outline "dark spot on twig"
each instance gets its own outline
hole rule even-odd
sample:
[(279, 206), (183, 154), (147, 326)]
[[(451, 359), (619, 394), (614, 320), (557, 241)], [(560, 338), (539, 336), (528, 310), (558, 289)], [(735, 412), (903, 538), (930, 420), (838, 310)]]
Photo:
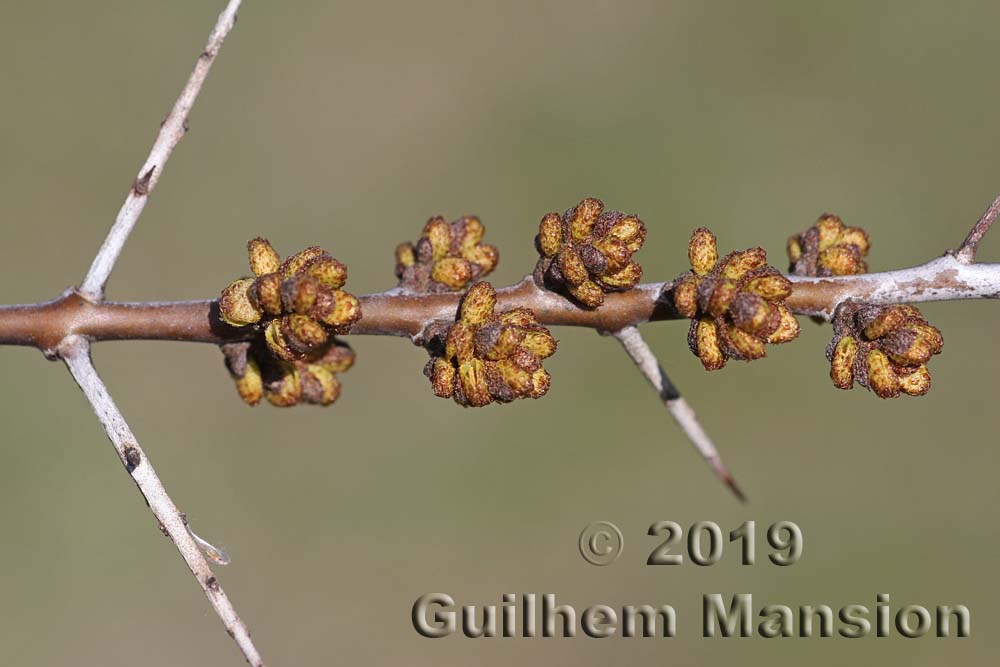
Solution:
[(217, 592), (220, 588), (219, 584), (215, 576), (209, 576), (205, 581), (205, 586), (210, 590)]
[(144, 196), (148, 194), (149, 190), (149, 184), (156, 168), (154, 164), (147, 172), (137, 179), (133, 185), (133, 191), (136, 196)]
[(161, 522), (159, 522), (158, 526), (160, 531), (164, 536), (169, 537), (169, 533), (165, 525)]
[(142, 460), (141, 452), (134, 446), (128, 443), (124, 448), (124, 456), (126, 469), (131, 474), (138, 466)]

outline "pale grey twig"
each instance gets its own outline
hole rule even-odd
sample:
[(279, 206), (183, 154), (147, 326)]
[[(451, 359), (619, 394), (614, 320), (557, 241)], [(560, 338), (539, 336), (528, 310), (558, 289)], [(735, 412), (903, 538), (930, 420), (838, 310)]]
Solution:
[(251, 638), (249, 632), (213, 573), (204, 555), (187, 527), (186, 517), (179, 511), (165, 489), (148, 459), (91, 362), (89, 341), (79, 336), (72, 335), (65, 338), (58, 351), (75, 380), (87, 398), (123, 464), (144, 497), (150, 509), (158, 521), (161, 529), (173, 542), (218, 615), (250, 665), (254, 667), (263, 667), (264, 663)]
[(969, 233), (958, 250), (955, 252), (955, 256), (960, 263), (967, 264), (971, 264), (974, 262), (979, 243), (1000, 215), (1000, 196), (998, 196), (985, 211), (979, 220)]
[(718, 477), (728, 486), (738, 499), (745, 502), (746, 498), (730, 472), (723, 462), (712, 441), (702, 427), (689, 403), (682, 397), (663, 369), (654, 353), (642, 337), (637, 327), (629, 326), (611, 334), (620, 342), (627, 353), (643, 375), (652, 385), (678, 425), (697, 450), (711, 466)]
[(203, 51), (199, 56), (190, 76), (171, 110), (161, 125), (158, 135), (147, 158), (140, 169), (111, 229), (94, 259), (79, 289), (79, 293), (91, 301), (102, 301), (106, 283), (128, 237), (145, 207), (149, 194), (155, 187), (170, 155), (187, 131), (187, 118), (221, 47), (224, 40), (235, 24), (237, 12), (242, 0), (230, 0), (220, 15)]

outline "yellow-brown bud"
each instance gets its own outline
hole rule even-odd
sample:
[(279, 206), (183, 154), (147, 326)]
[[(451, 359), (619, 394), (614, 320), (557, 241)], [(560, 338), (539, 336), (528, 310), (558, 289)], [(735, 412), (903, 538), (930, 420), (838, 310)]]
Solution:
[(870, 247), (870, 241), (868, 233), (864, 229), (857, 227), (846, 227), (839, 237), (837, 243), (843, 245), (852, 245), (858, 248), (861, 255), (864, 256), (868, 254)]
[(285, 365), (279, 378), (265, 385), (264, 395), (268, 402), (277, 407), (290, 407), (299, 403), (302, 395), (302, 389), (298, 370), (294, 366)]
[(573, 240), (577, 242), (583, 241), (590, 233), (597, 220), (603, 212), (603, 204), (599, 199), (593, 198), (586, 198), (579, 203), (570, 213), (568, 220), (568, 226), (570, 234)]
[(451, 241), (450, 234), (450, 227), (441, 216), (430, 219), (426, 224), (423, 231), (423, 236), (429, 240), (432, 248), (432, 258), (435, 262), (445, 257), (448, 253)]
[[(734, 325), (742, 331), (757, 337), (766, 338), (777, 330), (781, 322), (781, 315), (777, 308), (762, 297), (748, 292), (741, 292), (732, 301), (729, 310)], [(759, 342), (763, 349), (763, 341)]]
[(528, 395), (536, 399), (545, 395), (551, 386), (551, 375), (543, 368), (539, 368), (532, 373), (531, 379), (532, 383), (532, 388)]
[(701, 361), (706, 370), (718, 370), (725, 366), (727, 357), (723, 354), (720, 344), (719, 330), (715, 322), (709, 318), (704, 318), (692, 321), (692, 330), (693, 336), (689, 335), (689, 341), (695, 353)]
[(246, 366), (243, 376), (235, 379), (235, 383), (237, 391), (242, 400), (253, 407), (259, 403), (263, 395), (263, 382), (260, 368), (256, 360), (252, 357), (248, 357), (246, 361)]
[(478, 282), (471, 287), (463, 299), (460, 308), (460, 320), (470, 324), (481, 324), (493, 315), (497, 297), (494, 289), (489, 282)]
[(832, 354), (830, 377), (835, 387), (846, 390), (853, 388), (854, 378), (853, 370), (858, 350), (857, 340), (847, 335), (839, 341), (835, 347)]
[(280, 328), (283, 339), (291, 348), (300, 355), (304, 355), (318, 348), (326, 343), (328, 339), (328, 332), (320, 323), (305, 315), (294, 314), (284, 316), (280, 321)]
[(768, 337), (767, 342), (773, 344), (783, 344), (795, 339), (800, 334), (800, 327), (798, 322), (793, 313), (783, 304), (778, 304), (776, 307), (779, 313), (780, 321), (777, 329)]
[(431, 360), (430, 367), (429, 376), (434, 394), (440, 397), (447, 398), (452, 396), (455, 388), (456, 372), (455, 367), (446, 359), (438, 357)]
[(697, 311), (697, 296), (698, 282), (693, 277), (689, 276), (676, 281), (673, 287), (673, 299), (676, 311), (683, 317), (688, 318), (694, 318)]
[(312, 316), (327, 325), (342, 330), (355, 323), (361, 316), (360, 301), (353, 295), (340, 290), (321, 290), (318, 296), (316, 304), (313, 309)]
[(301, 275), (283, 281), (281, 288), (281, 294), (283, 311), (304, 314), (311, 312), (316, 302), (319, 291), (319, 287), (315, 280)]
[(248, 256), (250, 267), (255, 276), (260, 276), (278, 271), (280, 264), (280, 257), (268, 241), (260, 236), (249, 241), (247, 245), (248, 252)]
[(726, 351), (732, 357), (748, 361), (763, 358), (766, 354), (764, 341), (750, 333), (748, 333), (735, 326), (726, 325), (724, 332), (725, 341), (727, 342)]
[(627, 215), (616, 220), (612, 225), (605, 239), (615, 239), (624, 243), (630, 253), (635, 253), (641, 248), (645, 240), (646, 234), (646, 230), (645, 226), (639, 218), (633, 215)]
[(603, 261), (603, 269), (600, 273), (615, 273), (620, 271), (628, 265), (633, 252), (624, 241), (614, 238), (610, 236), (594, 243), (593, 248), (601, 253), (601, 257)]
[(556, 261), (560, 271), (566, 282), (572, 285), (579, 285), (588, 279), (588, 271), (579, 253), (575, 248), (568, 246), (564, 246), (557, 255)]
[(613, 289), (627, 289), (635, 286), (641, 280), (642, 274), (642, 268), (637, 262), (631, 262), (618, 272), (608, 275), (602, 276), (597, 280), (600, 284)]
[(766, 253), (762, 248), (756, 247), (741, 251), (737, 251), (729, 254), (723, 261), (723, 267), (721, 273), (722, 277), (736, 280), (740, 278), (750, 271), (760, 268), (766, 265)]
[(460, 321), (451, 327), (446, 338), (445, 356), (449, 360), (456, 360), (460, 363), (471, 360), (474, 355), (474, 348), (475, 330), (473, 325)]
[(328, 254), (321, 247), (313, 246), (305, 249), (298, 253), (287, 258), (282, 264), (279, 269), (285, 278), (289, 278), (300, 272), (305, 266), (313, 260)]
[(923, 365), (939, 350), (934, 348), (929, 340), (912, 328), (908, 327), (903, 327), (887, 334), (881, 341), (881, 347), (894, 363), (909, 366), (916, 366)]
[(818, 253), (818, 266), (827, 270), (830, 275), (841, 276), (861, 274), (867, 272), (867, 265), (861, 258), (861, 253), (855, 245), (834, 245)]
[(518, 366), (510, 360), (502, 360), (497, 363), (497, 368), (506, 384), (517, 397), (521, 397), (530, 394), (533, 388), (532, 374)]
[(521, 344), (521, 346), (541, 359), (546, 358), (554, 354), (557, 348), (557, 341), (547, 330), (543, 329), (535, 331), (527, 331)]
[(312, 361), (313, 364), (320, 365), (326, 368), (331, 372), (337, 374), (345, 372), (351, 368), (355, 360), (355, 354), (348, 344), (335, 340), (333, 342), (322, 355)]
[(799, 261), (803, 254), (803, 249), (798, 235), (789, 237), (787, 244), (787, 253), (791, 262), (793, 264)]
[(286, 339), (282, 328), (280, 319), (275, 319), (270, 321), (264, 331), (265, 335), (265, 341), (269, 349), (274, 356), (285, 361), (292, 361), (298, 359), (301, 355), (290, 344)]
[(459, 239), (459, 245), (463, 253), (474, 249), (481, 241), (485, 233), (485, 228), (479, 218), (474, 216), (465, 216), (452, 225), (456, 225), (460, 228)]
[(736, 285), (733, 281), (724, 279), (706, 278), (701, 283), (698, 290), (698, 308), (713, 318), (717, 318), (726, 313), (737, 293)]
[(254, 283), (252, 292), (258, 304), (266, 314), (273, 316), (281, 314), (283, 309), (282, 296), (282, 286), (283, 280), (280, 273), (274, 272), (259, 277)]
[(480, 407), (487, 405), (492, 401), (487, 382), (486, 369), (483, 362), (477, 358), (460, 364), (458, 371), (458, 376), (465, 399), (469, 406)]
[(463, 258), (479, 267), (480, 271), (479, 275), (485, 275), (490, 273), (495, 269), (498, 264), (499, 258), (499, 253), (496, 247), (488, 244), (482, 244), (474, 247), (468, 250), (463, 251)]
[(900, 390), (910, 396), (922, 396), (928, 392), (931, 386), (931, 377), (926, 365), (921, 365), (911, 373), (900, 376), (899, 381)]
[(892, 305), (880, 310), (876, 316), (865, 326), (863, 330), (866, 337), (871, 340), (881, 338), (890, 332), (899, 328), (916, 313), (919, 315), (919, 311), (907, 305)]
[(898, 376), (893, 369), (887, 356), (881, 350), (873, 349), (868, 354), (866, 361), (869, 386), (876, 395), (883, 399), (895, 397), (900, 393), (900, 384)]
[(778, 274), (772, 274), (751, 279), (746, 285), (744, 289), (749, 292), (756, 294), (770, 301), (782, 301), (788, 298), (792, 291), (792, 283), (785, 276)]
[(416, 262), (415, 250), (413, 244), (406, 242), (398, 245), (395, 252), (395, 259), (398, 267), (408, 267), (413, 266)]
[(470, 264), (466, 259), (453, 257), (445, 257), (436, 262), (433, 267), (431, 275), (432, 279), (453, 289), (460, 289), (466, 285), (472, 278), (472, 268)]
[(326, 367), (315, 364), (307, 364), (300, 374), (300, 381), (302, 388), (302, 398), (308, 403), (326, 406), (336, 401), (340, 394), (341, 385), (333, 373)]
[(708, 274), (715, 266), (718, 260), (718, 254), (716, 238), (714, 234), (706, 228), (698, 228), (693, 233), (688, 246), (688, 253), (689, 261), (695, 274), (700, 276)]
[(604, 292), (597, 284), (590, 280), (586, 280), (579, 285), (567, 285), (567, 291), (576, 299), (585, 305), (591, 307), (596, 307), (601, 305), (604, 300)]
[(537, 241), (540, 252), (545, 256), (550, 257), (554, 257), (560, 249), (562, 237), (562, 222), (560, 216), (555, 213), (549, 213), (543, 217), (540, 223)]
[(526, 328), (530, 328), (538, 325), (538, 321), (534, 313), (529, 308), (519, 307), (499, 313), (498, 320), (503, 324)]
[(821, 252), (835, 244), (844, 228), (843, 222), (837, 215), (825, 213), (816, 221), (815, 226), (818, 231), (818, 236), (819, 244), (818, 248)]
[(254, 283), (253, 279), (240, 279), (232, 283), (222, 292), (219, 302), (220, 315), (222, 320), (231, 326), (239, 327), (258, 322), (262, 315), (261, 310), (251, 295), (250, 289)]
[(309, 262), (304, 268), (304, 274), (314, 280), (320, 285), (334, 290), (339, 289), (346, 283), (347, 277), (347, 268), (344, 264), (333, 258), (328, 256), (321, 256)]

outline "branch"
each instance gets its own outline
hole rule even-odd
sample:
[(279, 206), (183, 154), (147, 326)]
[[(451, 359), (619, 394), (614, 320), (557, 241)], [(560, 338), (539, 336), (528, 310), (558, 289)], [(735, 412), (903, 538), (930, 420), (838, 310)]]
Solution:
[[(0, 344), (36, 346), (51, 356), (62, 337), (78, 333), (92, 341), (135, 339), (222, 343), (253, 338), (257, 333), (252, 327), (232, 328), (220, 322), (216, 300), (142, 303), (94, 303), (71, 291), (53, 301), (30, 305), (0, 306)], [(1000, 298), (1000, 264), (965, 264), (948, 254), (916, 267), (879, 273), (829, 278), (788, 277), (795, 283), (787, 304), (793, 313), (831, 319), (838, 305), (849, 299), (881, 304), (912, 303), (963, 299)], [(575, 326), (613, 332), (647, 322), (680, 319), (672, 304), (671, 282), (642, 284), (627, 292), (607, 294), (603, 307), (585, 310), (559, 295), (540, 288), (528, 277), (514, 285), (497, 290), (499, 310), (522, 306), (532, 309), (545, 326)], [(437, 320), (453, 321), (462, 295), (453, 293), (437, 294), (407, 294), (395, 289), (359, 297), (363, 316), (351, 329), (350, 334), (402, 336), (421, 342), (424, 329)]]
[(979, 220), (970, 232), (960, 247), (955, 253), (955, 257), (963, 264), (973, 264), (979, 243), (1000, 214), (1000, 196), (998, 196), (985, 211)]
[(161, 125), (158, 135), (145, 162), (140, 169), (111, 229), (96, 256), (79, 289), (80, 294), (93, 301), (102, 301), (104, 294), (105, 285), (127, 239), (146, 205), (149, 193), (154, 189), (171, 154), (188, 129), (187, 118), (221, 47), (224, 40), (234, 26), (241, 0), (230, 0), (220, 15), (204, 49), (200, 55), (190, 76), (171, 110)]
[(654, 388), (680, 428), (698, 451), (712, 467), (716, 474), (742, 502), (746, 502), (746, 497), (723, 462), (713, 443), (697, 419), (695, 412), (672, 383), (636, 327), (629, 326), (612, 334), (621, 344), (634, 363)]
[(89, 343), (79, 336), (69, 336), (60, 346), (58, 352), (91, 405), (123, 464), (142, 494), (164, 533), (171, 539), (229, 633), (251, 666), (263, 667), (264, 663), (252, 641), (246, 626), (240, 618), (212, 571), (188, 526), (185, 517), (178, 509), (166, 491), (151, 464), (92, 364)]

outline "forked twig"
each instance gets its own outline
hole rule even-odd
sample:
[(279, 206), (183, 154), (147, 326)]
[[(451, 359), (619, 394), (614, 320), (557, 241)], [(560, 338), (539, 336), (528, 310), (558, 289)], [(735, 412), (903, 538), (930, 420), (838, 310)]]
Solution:
[(99, 419), (123, 464), (144, 497), (150, 509), (159, 522), (161, 529), (173, 542), (229, 633), (252, 666), (263, 667), (264, 663), (252, 640), (246, 627), (219, 583), (187, 526), (186, 519), (173, 502), (91, 362), (89, 342), (79, 336), (74, 335), (66, 338), (60, 346), (59, 353)]
[(629, 326), (610, 334), (618, 340), (637, 367), (654, 388), (680, 428), (699, 452), (712, 467), (715, 473), (727, 486), (741, 502), (746, 502), (746, 497), (725, 465), (713, 443), (697, 419), (693, 409), (669, 379), (653, 352), (641, 335), (637, 327)]
[[(89, 339), (69, 328), (49, 350), (62, 359), (89, 401), (128, 472), (140, 490), (164, 533), (170, 537), (219, 617), (251, 666), (263, 667), (264, 663), (250, 637), (248, 630), (212, 572), (201, 548), (208, 549), (217, 563), (229, 562), (224, 553), (197, 537), (189, 528), (185, 517), (173, 503), (91, 362)], [(173, 150), (187, 131), (187, 118), (226, 37), (234, 26), (241, 0), (230, 0), (218, 18), (205, 47), (179, 96), (162, 124), (150, 152), (79, 289), (73, 295), (83, 303), (99, 306), (103, 303), (105, 286), (126, 241), (135, 225)]]
[(158, 135), (145, 162), (140, 169), (111, 229), (93, 261), (84, 280), (78, 292), (91, 301), (102, 301), (106, 283), (128, 237), (145, 207), (149, 194), (155, 187), (170, 155), (187, 131), (187, 118), (221, 47), (224, 40), (235, 24), (237, 12), (243, 0), (230, 0), (220, 15), (204, 49), (200, 55), (190, 76), (171, 110), (161, 125)]

